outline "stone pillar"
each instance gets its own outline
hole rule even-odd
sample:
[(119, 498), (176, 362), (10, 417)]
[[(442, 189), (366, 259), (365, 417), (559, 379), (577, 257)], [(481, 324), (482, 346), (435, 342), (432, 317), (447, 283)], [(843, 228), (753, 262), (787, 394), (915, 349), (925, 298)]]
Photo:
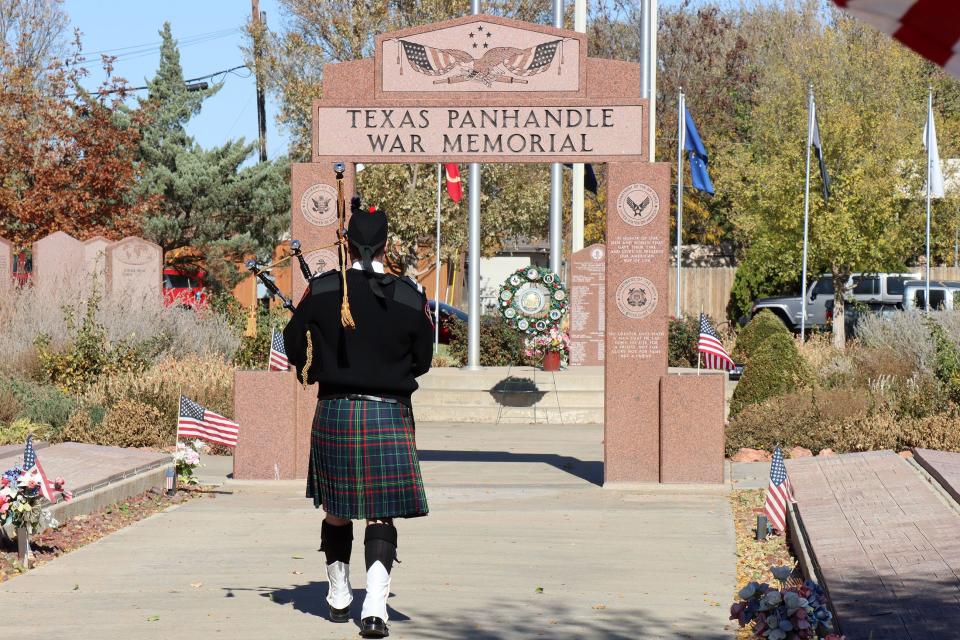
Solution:
[(234, 418), (241, 426), (233, 460), (234, 478), (243, 480), (254, 479), (293, 479), (304, 476), (298, 475), (298, 456), (295, 429), (297, 422), (297, 384), (294, 371), (280, 372), (243, 370), (235, 372), (234, 385)]
[(624, 484), (660, 481), (660, 378), (667, 373), (668, 349), (668, 328), (667, 289), (670, 216), (670, 166), (664, 163), (608, 163), (608, 191), (606, 217), (606, 279), (604, 484)]
[[(291, 166), (292, 209), (291, 214), (291, 238), (299, 241), (312, 272), (316, 273), (339, 267), (339, 260), (336, 246), (326, 247), (337, 240), (337, 187), (333, 163), (344, 159), (329, 157), (318, 157), (314, 163), (296, 163)], [(347, 162), (343, 185), (347, 219), (350, 212), (350, 201), (355, 191), (355, 165)], [(306, 286), (297, 261), (293, 260), (291, 264), (292, 274), (292, 297), (295, 304), (299, 301)]]
[(664, 483), (723, 483), (725, 433), (724, 429), (725, 373), (714, 371), (707, 371), (700, 374), (670, 375), (662, 377), (660, 389), (661, 419), (660, 479)]
[(138, 237), (128, 237), (105, 247), (105, 277), (107, 291), (115, 294), (124, 293), (135, 296), (160, 296), (162, 292), (163, 251), (160, 246)]
[(575, 366), (581, 365), (594, 366), (604, 364), (605, 282), (605, 246), (601, 244), (594, 244), (573, 253), (571, 259), (570, 298), (570, 365)]

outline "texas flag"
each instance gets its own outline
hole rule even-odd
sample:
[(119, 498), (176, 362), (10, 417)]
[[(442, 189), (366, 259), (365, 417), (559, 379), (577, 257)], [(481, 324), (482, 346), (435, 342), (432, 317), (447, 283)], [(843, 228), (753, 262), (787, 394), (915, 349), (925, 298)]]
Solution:
[(462, 197), (462, 188), (458, 164), (445, 164), (445, 178), (447, 192), (451, 198), (455, 203), (459, 203)]

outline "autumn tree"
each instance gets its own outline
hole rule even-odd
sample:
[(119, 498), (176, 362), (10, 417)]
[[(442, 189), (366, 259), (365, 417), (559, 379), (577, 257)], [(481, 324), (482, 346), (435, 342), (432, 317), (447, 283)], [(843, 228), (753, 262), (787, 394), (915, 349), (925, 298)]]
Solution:
[(720, 159), (723, 168), (716, 188), (737, 194), (733, 202), (733, 219), (747, 250), (739, 272), (736, 294), (744, 302), (785, 280), (799, 282), (801, 264), (807, 87), (811, 82), (816, 92), (820, 130), (832, 182), (828, 203), (819, 194), (819, 178), (814, 170), (811, 179), (809, 269), (812, 278), (825, 271), (834, 278), (834, 345), (844, 348), (844, 284), (851, 273), (901, 269), (912, 248), (903, 222), (913, 203), (906, 194), (920, 192), (908, 170), (912, 162), (922, 162), (920, 140), (926, 83), (921, 59), (876, 31), (836, 11), (825, 18), (818, 3), (806, 2), (796, 11), (772, 11), (754, 15), (755, 24), (746, 26), (766, 55), (754, 97), (745, 144)]
[(148, 94), (140, 103), (140, 109), (149, 119), (143, 128), (137, 157), (143, 173), (137, 189), (142, 196), (156, 198), (157, 208), (144, 222), (144, 235), (168, 251), (188, 247), (195, 251), (183, 253), (184, 260), (203, 261), (208, 270), (223, 264), (213, 276), (217, 284), (231, 286), (238, 273), (227, 266), (247, 253), (260, 253), (268, 257), (288, 226), (289, 199), (288, 165), (285, 159), (243, 167), (256, 146), (242, 140), (233, 140), (213, 149), (204, 149), (186, 132), (186, 125), (200, 110), (205, 99), (219, 90), (219, 86), (192, 92), (185, 84), (177, 48), (168, 23), (162, 29), (161, 59), (156, 76), (148, 82)]
[[(115, 239), (139, 230), (142, 217), (150, 208), (152, 200), (139, 197), (133, 190), (137, 175), (135, 156), (143, 114), (128, 111), (122, 103), (128, 91), (124, 81), (113, 77), (109, 59), (103, 59), (107, 80), (96, 92), (87, 92), (79, 82), (88, 73), (81, 65), (79, 42), (75, 42), (68, 57), (61, 56), (56, 34), (36, 22), (41, 18), (60, 21), (59, 2), (21, 3), (0, 0), (4, 23), (0, 51), (0, 161), (0, 234), (21, 246), (58, 230), (82, 237), (101, 234)], [(44, 7), (51, 12), (35, 12)]]

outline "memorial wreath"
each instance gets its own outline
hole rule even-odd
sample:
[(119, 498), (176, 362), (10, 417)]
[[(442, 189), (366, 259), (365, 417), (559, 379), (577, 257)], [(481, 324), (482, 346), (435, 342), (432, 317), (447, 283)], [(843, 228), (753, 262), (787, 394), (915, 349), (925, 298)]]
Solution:
[(530, 336), (548, 333), (552, 328), (556, 328), (567, 311), (568, 305), (568, 297), (566, 289), (558, 275), (546, 268), (534, 266), (530, 266), (519, 269), (509, 276), (502, 285), (499, 294), (499, 309), (504, 320), (513, 328)]

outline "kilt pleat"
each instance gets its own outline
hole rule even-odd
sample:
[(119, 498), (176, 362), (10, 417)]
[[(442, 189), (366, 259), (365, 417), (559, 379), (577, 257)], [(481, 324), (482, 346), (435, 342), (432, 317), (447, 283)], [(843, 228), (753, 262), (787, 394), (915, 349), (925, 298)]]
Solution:
[(349, 519), (386, 518), (406, 518), (424, 516), (428, 511), (415, 443), (415, 425), (411, 408), (403, 404), (365, 400), (327, 399), (318, 402), (312, 428), (306, 496), (313, 499), (315, 508), (323, 507), (331, 515)]

